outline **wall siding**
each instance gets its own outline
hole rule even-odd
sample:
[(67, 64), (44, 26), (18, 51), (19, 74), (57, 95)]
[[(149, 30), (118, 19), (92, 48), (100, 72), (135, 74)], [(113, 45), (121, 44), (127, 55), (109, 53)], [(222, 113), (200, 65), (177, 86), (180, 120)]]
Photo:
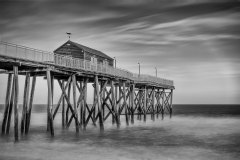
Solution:
[(77, 46), (76, 48), (74, 45), (67, 46), (69, 45), (66, 44), (64, 45), (55, 51), (56, 54), (64, 55), (64, 56), (68, 55), (66, 56), (71, 56), (75, 58), (85, 59), (84, 58), (84, 54), (81, 49), (80, 50)]
[(67, 44), (64, 44), (64, 45), (57, 49), (54, 53), (66, 56), (70, 56), (74, 58), (78, 58), (83, 59), (85, 58), (85, 60), (91, 61), (91, 57), (95, 57), (97, 58), (97, 62), (102, 64), (105, 59), (107, 60), (109, 65), (112, 66), (113, 66), (113, 61), (112, 59), (104, 58), (100, 56), (94, 54), (86, 51), (84, 53), (83, 50), (79, 48), (74, 45), (71, 44), (69, 47)]
[(90, 61), (91, 60), (91, 56), (92, 58), (93, 56), (97, 58), (97, 62), (99, 63), (103, 63), (104, 60), (107, 60), (110, 66), (113, 66), (113, 60), (101, 57), (102, 56), (95, 55), (89, 52), (85, 52), (85, 59)]

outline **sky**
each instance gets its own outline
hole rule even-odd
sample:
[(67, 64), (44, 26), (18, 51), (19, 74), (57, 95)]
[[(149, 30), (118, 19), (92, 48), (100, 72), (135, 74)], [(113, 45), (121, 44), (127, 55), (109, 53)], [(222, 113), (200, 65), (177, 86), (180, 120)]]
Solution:
[[(65, 0), (0, 0), (0, 40), (10, 42), (48, 51), (52, 51), (68, 40), (66, 32), (72, 32), (71, 40), (101, 51), (117, 59), (117, 67), (126, 69), (132, 72), (138, 73), (138, 61), (141, 65), (141, 74), (155, 75), (155, 67), (157, 68), (158, 76), (164, 78), (174, 80), (175, 88), (174, 92), (173, 103), (178, 104), (240, 104), (240, 33), (240, 1), (236, 0), (120, 0)], [(1, 89), (6, 86), (6, 78), (2, 78), (0, 85)], [(0, 95), (0, 101), (4, 102), (5, 90)], [(35, 103), (41, 103), (44, 99), (39, 96)], [(39, 90), (38, 95), (42, 94), (40, 85)], [(39, 84), (44, 84), (44, 80), (40, 80)]]

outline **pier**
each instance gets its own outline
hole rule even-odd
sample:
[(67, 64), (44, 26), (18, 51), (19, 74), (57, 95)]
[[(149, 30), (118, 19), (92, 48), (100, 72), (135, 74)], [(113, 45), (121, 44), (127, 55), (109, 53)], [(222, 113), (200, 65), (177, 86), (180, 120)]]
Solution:
[[(9, 135), (12, 113), (14, 117), (14, 131), (15, 141), (19, 141), (19, 134), (28, 134), (30, 127), (31, 117), (36, 81), (36, 77), (43, 77), (47, 82), (48, 93), (47, 104), (47, 119), (46, 130), (54, 137), (54, 120), (57, 114), (61, 113), (62, 121), (62, 128), (68, 128), (71, 124), (75, 125), (76, 131), (85, 130), (90, 123), (99, 127), (102, 132), (104, 129), (104, 122), (110, 117), (113, 125), (120, 128), (120, 116), (124, 116), (127, 125), (133, 124), (135, 115), (140, 120), (146, 121), (146, 116), (150, 114), (152, 120), (159, 117), (163, 118), (167, 112), (172, 117), (172, 104), (174, 85), (172, 80), (165, 79), (148, 75), (136, 74), (129, 71), (117, 68), (110, 63), (99, 63), (94, 60), (90, 60), (72, 57), (64, 54), (64, 50), (60, 54), (57, 50), (53, 53), (1, 41), (0, 44), (0, 64), (1, 74), (7, 74), (8, 76), (5, 104), (2, 125), (2, 135)], [(24, 85), (23, 101), (23, 105), (21, 117), (18, 115), (19, 85)], [(88, 84), (92, 84), (94, 89), (93, 100), (92, 104), (87, 103)], [(55, 106), (53, 101), (54, 87), (58, 86), (61, 90), (61, 94)], [(84, 55), (94, 50), (80, 46)], [(19, 84), (19, 75), (25, 76), (25, 84)]]

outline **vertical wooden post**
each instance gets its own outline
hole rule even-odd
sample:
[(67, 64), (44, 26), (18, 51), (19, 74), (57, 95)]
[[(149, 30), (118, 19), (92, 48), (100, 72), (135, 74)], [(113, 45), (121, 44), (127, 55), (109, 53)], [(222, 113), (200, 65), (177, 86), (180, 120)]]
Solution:
[(165, 107), (165, 89), (163, 89), (162, 94), (162, 119), (164, 119), (164, 115)]
[(116, 113), (116, 117), (117, 115), (116, 119), (118, 119), (118, 122), (119, 124), (116, 125), (119, 125), (119, 126), (117, 126), (118, 128), (120, 125), (120, 120), (119, 117), (118, 106), (117, 102), (118, 98), (118, 87), (116, 83), (115, 86), (115, 94), (116, 108), (115, 106), (116, 110), (115, 109)]
[(27, 121), (26, 120), (27, 116), (26, 113), (27, 115), (28, 102), (29, 94), (30, 78), (30, 73), (28, 73), (26, 74), (25, 83), (24, 91), (23, 100), (23, 105), (22, 112), (21, 127), (21, 134), (25, 133), (26, 131), (26, 127), (25, 129)]
[(83, 85), (83, 81), (85, 80), (79, 82), (80, 84), (80, 90), (81, 88), (80, 93), (80, 97), (82, 94), (83, 97), (81, 101), (80, 99), (80, 118), (79, 116), (80, 122), (80, 128), (83, 124), (83, 114), (84, 100), (83, 102), (84, 96)]
[(97, 104), (96, 93), (96, 83), (94, 82), (93, 86), (94, 90), (93, 95), (93, 106), (91, 107), (95, 107), (93, 109), (93, 114), (92, 112), (93, 117), (92, 115), (93, 119), (93, 123), (95, 127), (96, 125), (96, 108)]
[(45, 71), (47, 72), (46, 75), (47, 75), (48, 91), (48, 109), (47, 107), (48, 112), (49, 128), (52, 136), (54, 136), (53, 120), (52, 113), (53, 103), (52, 88), (53, 90), (51, 76), (50, 70)]
[(144, 108), (143, 106), (144, 110), (144, 122), (146, 122), (146, 116), (147, 108), (146, 104), (147, 100), (147, 90), (145, 85), (144, 88), (144, 93), (143, 100), (143, 104)]
[[(51, 96), (52, 96), (52, 108), (53, 108), (53, 94), (54, 94), (54, 76), (53, 75), (50, 75), (50, 81), (51, 81)], [(49, 131), (50, 130), (50, 120), (49, 117), (47, 117), (47, 131)], [(53, 112), (51, 111), (51, 112)], [(51, 113), (52, 114), (52, 113)]]
[(8, 80), (6, 94), (5, 104), (5, 108), (3, 117), (2, 126), (2, 134), (5, 134), (6, 132), (6, 126), (9, 110), (10, 104), (11, 94), (13, 79), (13, 78), (12, 74), (8, 74)]
[(131, 105), (131, 112), (132, 110), (131, 115), (131, 123), (134, 124), (134, 114), (135, 102), (134, 104), (135, 96), (135, 84), (132, 84), (131, 87), (131, 94), (130, 92), (131, 96), (131, 103), (130, 101)]
[(170, 119), (172, 116), (172, 105), (173, 93), (173, 89), (171, 89), (171, 93), (170, 102)]
[(122, 112), (120, 108), (122, 107), (120, 98), (121, 98), (122, 95), (121, 90), (121, 84), (119, 81), (118, 94), (119, 92), (119, 97), (118, 110), (119, 120), (121, 120), (121, 113), (122, 115), (121, 111)]
[(100, 97), (99, 90), (99, 86), (98, 77), (96, 74), (95, 78), (95, 82), (96, 92), (97, 99), (98, 111), (99, 123), (100, 127), (100, 131), (103, 131), (104, 130), (103, 119), (102, 107)]
[[(70, 107), (68, 103), (66, 113), (66, 126), (67, 126), (69, 118), (69, 111)], [(73, 82), (70, 82), (68, 88), (68, 98), (70, 102), (71, 92), (71, 83)], [(72, 80), (71, 79), (71, 81), (72, 81)]]
[[(65, 99), (63, 96), (62, 101), (62, 127), (65, 128)], [(62, 88), (65, 88), (65, 82), (66, 81), (62, 80)]]
[(139, 92), (138, 96), (139, 94), (138, 99), (138, 114), (137, 119), (140, 120), (141, 120), (142, 104), (142, 91), (140, 87), (138, 91)]
[(7, 118), (8, 116), (6, 130), (6, 134), (9, 134), (11, 122), (12, 111), (14, 103), (15, 95), (15, 91), (14, 93), (15, 88), (15, 84), (16, 82), (14, 78), (14, 75), (13, 78), (11, 92), (11, 96), (10, 100), (9, 109), (8, 115)]
[(126, 82), (123, 82), (123, 102), (124, 100), (123, 104), (124, 102), (125, 111), (126, 125), (129, 125), (128, 112), (128, 107), (127, 109), (128, 105), (127, 107), (126, 96)]
[(115, 115), (113, 115), (113, 121), (115, 119), (117, 126), (118, 129), (120, 127), (120, 123), (119, 120), (120, 122), (117, 109), (116, 99), (117, 101), (116, 95), (117, 91), (117, 87), (116, 86), (114, 91), (114, 84), (113, 80), (111, 80), (111, 84), (112, 96), (112, 105)]
[(81, 115), (83, 125), (83, 129), (86, 130), (86, 112), (87, 98), (87, 87), (88, 79), (84, 79), (84, 84), (83, 97), (84, 97), (83, 100), (83, 104), (82, 108), (83, 106), (82, 110), (83, 108), (82, 117)]
[(72, 76), (72, 80), (73, 94), (73, 104), (74, 108), (75, 120), (76, 131), (78, 134), (79, 130), (78, 117), (77, 111), (76, 96), (76, 77), (74, 73)]
[(116, 94), (114, 86), (114, 84), (113, 80), (110, 80), (111, 88), (110, 89), (111, 93), (112, 105), (112, 112), (113, 110), (115, 114), (112, 114), (112, 124), (115, 124), (115, 121), (117, 124), (117, 120), (116, 117), (117, 119), (116, 114), (116, 99), (115, 95), (116, 97), (115, 93)]
[(14, 133), (15, 141), (18, 141), (19, 137), (18, 136), (18, 95), (19, 91), (18, 76), (18, 67), (16, 66), (13, 67), (14, 77), (15, 84), (14, 87), (14, 94), (15, 92), (14, 101)]
[(26, 123), (25, 130), (25, 134), (27, 134), (29, 130), (30, 123), (31, 117), (31, 113), (33, 102), (34, 95), (35, 89), (36, 79), (36, 75), (34, 75), (32, 79), (31, 93), (30, 94), (29, 106), (26, 117)]
[(155, 118), (155, 87), (153, 87), (152, 96), (152, 119), (154, 122)]
[(156, 96), (157, 102), (156, 108), (157, 120), (159, 117), (159, 112), (160, 102), (160, 98), (161, 96), (159, 88), (158, 87)]
[[(103, 89), (104, 85), (104, 83), (103, 82), (99, 83), (101, 84), (100, 87), (101, 85), (101, 90), (102, 92), (100, 96), (100, 98), (101, 102), (103, 102), (105, 98), (105, 89)], [(103, 120), (105, 116), (105, 104), (103, 103), (101, 103), (102, 107), (102, 108)], [(107, 87), (106, 86), (106, 88), (107, 88)]]

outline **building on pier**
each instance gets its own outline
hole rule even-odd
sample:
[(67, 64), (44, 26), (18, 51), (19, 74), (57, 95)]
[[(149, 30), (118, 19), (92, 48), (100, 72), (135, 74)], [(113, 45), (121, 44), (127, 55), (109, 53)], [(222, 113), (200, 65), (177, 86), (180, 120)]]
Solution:
[(59, 55), (66, 56), (74, 58), (77, 58), (89, 61), (93, 64), (98, 65), (96, 64), (101, 64), (104, 66), (108, 66), (106, 65), (113, 66), (114, 59), (102, 52), (85, 46), (75, 42), (69, 40), (55, 50), (54, 53)]

